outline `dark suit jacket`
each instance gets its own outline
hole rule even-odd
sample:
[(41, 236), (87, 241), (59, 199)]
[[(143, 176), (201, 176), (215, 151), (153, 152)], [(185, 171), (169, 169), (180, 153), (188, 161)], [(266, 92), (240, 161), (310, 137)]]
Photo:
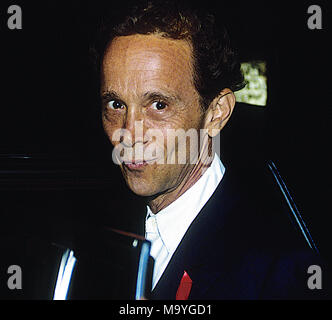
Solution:
[(322, 262), (308, 247), (299, 233), (288, 218), (287, 208), (278, 191), (267, 168), (256, 170), (243, 170), (238, 168), (233, 170), (227, 169), (223, 178), (217, 189), (190, 226), (158, 283), (152, 292), (152, 299), (174, 299), (184, 270), (188, 273), (193, 282), (189, 299), (311, 299), (327, 297), (327, 288), (323, 282), (323, 290), (316, 289), (312, 290), (308, 289), (307, 281), (311, 274), (307, 273), (308, 267), (313, 264), (320, 265), (325, 275), (327, 271)]

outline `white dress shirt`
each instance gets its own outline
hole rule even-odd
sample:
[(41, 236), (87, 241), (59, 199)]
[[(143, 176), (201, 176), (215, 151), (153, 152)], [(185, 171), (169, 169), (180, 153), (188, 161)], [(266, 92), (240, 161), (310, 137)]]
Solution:
[(194, 185), (168, 206), (160, 211), (156, 214), (152, 213), (151, 209), (147, 205), (147, 214), (145, 224), (145, 236), (151, 243), (151, 250), (150, 255), (154, 258), (155, 262), (153, 273), (152, 286), (152, 290), (155, 287), (187, 230), (192, 222), (216, 189), (224, 174), (225, 168), (217, 154), (216, 153), (211, 165)]

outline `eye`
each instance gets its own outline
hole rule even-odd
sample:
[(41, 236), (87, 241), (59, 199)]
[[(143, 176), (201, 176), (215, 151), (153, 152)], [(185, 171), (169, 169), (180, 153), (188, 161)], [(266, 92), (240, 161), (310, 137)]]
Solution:
[(167, 107), (166, 103), (159, 101), (157, 101), (152, 104), (152, 108), (156, 110), (161, 110), (166, 108)]
[(116, 100), (112, 100), (108, 102), (107, 105), (109, 108), (114, 109), (123, 109), (124, 107), (124, 105), (120, 102)]

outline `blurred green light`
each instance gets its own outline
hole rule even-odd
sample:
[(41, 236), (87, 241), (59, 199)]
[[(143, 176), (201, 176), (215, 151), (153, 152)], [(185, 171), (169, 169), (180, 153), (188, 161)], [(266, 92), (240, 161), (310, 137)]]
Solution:
[(246, 86), (242, 89), (236, 92), (235, 91), (236, 101), (254, 105), (262, 106), (266, 106), (267, 98), (267, 88), (266, 65), (266, 61), (250, 61), (241, 63), (241, 69), (243, 73), (246, 82)]

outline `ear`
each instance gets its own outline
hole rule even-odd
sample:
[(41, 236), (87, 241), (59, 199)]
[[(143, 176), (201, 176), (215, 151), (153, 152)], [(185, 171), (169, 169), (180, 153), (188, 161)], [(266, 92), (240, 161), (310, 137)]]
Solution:
[(236, 101), (234, 93), (229, 89), (227, 88), (222, 90), (219, 94), (210, 104), (206, 112), (205, 116), (204, 129), (206, 129), (210, 137), (214, 137), (221, 131), (228, 121), (233, 111)]

